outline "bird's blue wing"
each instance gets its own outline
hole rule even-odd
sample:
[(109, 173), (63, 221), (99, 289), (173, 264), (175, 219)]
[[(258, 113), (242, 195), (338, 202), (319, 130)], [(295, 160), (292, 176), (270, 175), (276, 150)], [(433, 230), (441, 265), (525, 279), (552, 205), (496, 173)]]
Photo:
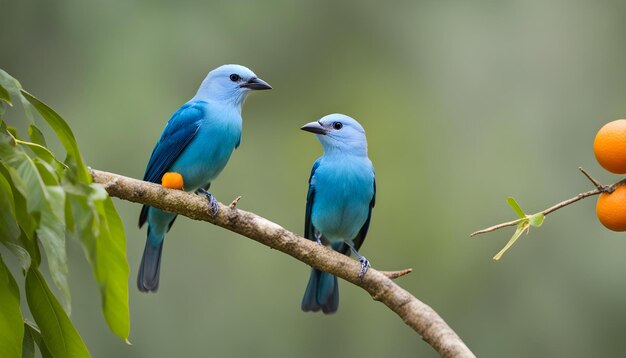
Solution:
[(163, 176), (193, 138), (199, 129), (199, 125), (205, 114), (205, 110), (206, 102), (192, 102), (186, 104), (173, 114), (162, 134), (153, 151), (144, 175), (144, 180), (155, 183), (160, 183)]
[(354, 248), (358, 251), (362, 244), (367, 234), (369, 228), (372, 211), (372, 209), (375, 205), (376, 193), (376, 183), (374, 179), (373, 187), (374, 185), (373, 192), (373, 196), (370, 205), (367, 219), (355, 238), (354, 237), (353, 242)]
[(309, 180), (309, 187), (307, 197), (305, 215), (305, 224), (304, 237), (311, 240), (315, 241), (316, 240), (314, 236), (315, 229), (314, 228), (311, 221), (311, 214), (314, 200), (315, 196), (315, 187), (311, 184), (311, 180), (314, 174), (320, 163), (320, 159), (317, 159), (313, 165)]
[[(155, 183), (161, 183), (161, 178), (167, 171), (194, 137), (199, 128), (200, 122), (205, 117), (205, 110), (206, 102), (200, 101), (194, 101), (186, 104), (173, 114), (162, 134), (153, 151), (145, 172), (143, 180)], [(144, 206), (141, 211), (139, 222), (140, 227), (144, 224), (147, 218), (148, 210), (148, 206)]]

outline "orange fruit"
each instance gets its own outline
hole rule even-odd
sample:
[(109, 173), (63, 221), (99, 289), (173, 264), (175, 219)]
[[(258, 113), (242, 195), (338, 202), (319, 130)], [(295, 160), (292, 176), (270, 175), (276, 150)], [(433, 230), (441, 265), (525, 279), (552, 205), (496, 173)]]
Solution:
[(607, 228), (614, 231), (626, 231), (626, 185), (618, 185), (616, 189), (611, 193), (603, 193), (599, 196), (596, 207), (597, 216), (600, 222)]
[(620, 119), (608, 123), (599, 130), (594, 141), (594, 153), (597, 160), (601, 166), (610, 172), (617, 174), (626, 174), (626, 119)]
[(174, 172), (168, 172), (163, 175), (162, 180), (162, 186), (168, 188), (174, 189), (183, 190), (183, 184), (184, 184), (182, 175), (180, 173)]

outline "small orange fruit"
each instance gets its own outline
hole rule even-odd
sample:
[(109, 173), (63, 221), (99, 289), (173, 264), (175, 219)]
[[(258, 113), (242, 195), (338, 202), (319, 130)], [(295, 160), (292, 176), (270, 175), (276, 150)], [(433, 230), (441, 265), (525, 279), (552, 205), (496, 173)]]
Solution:
[(626, 119), (620, 119), (608, 123), (599, 130), (594, 141), (594, 153), (597, 160), (601, 166), (610, 172), (617, 174), (626, 174)]
[(182, 175), (180, 173), (174, 172), (168, 172), (163, 175), (162, 180), (162, 186), (166, 188), (176, 189), (181, 190), (183, 190), (183, 184), (184, 184)]
[(611, 193), (603, 193), (599, 196), (596, 207), (596, 211), (599, 221), (607, 228), (614, 231), (626, 231), (626, 185), (618, 185), (616, 189)]

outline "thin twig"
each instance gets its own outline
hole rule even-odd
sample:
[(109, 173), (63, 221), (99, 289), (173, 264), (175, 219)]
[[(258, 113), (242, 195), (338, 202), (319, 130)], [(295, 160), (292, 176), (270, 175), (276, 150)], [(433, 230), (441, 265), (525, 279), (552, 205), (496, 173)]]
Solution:
[(229, 206), (229, 208), (233, 209), (235, 208), (242, 197), (243, 196), (237, 196), (231, 203)]
[(487, 233), (506, 227), (512, 226), (516, 226), (520, 221), (525, 220), (520, 218), (515, 220), (499, 224), (474, 232), (470, 234), (470, 237), (472, 237), (480, 234)]
[[(620, 181), (608, 186), (603, 185), (592, 177), (580, 166), (579, 169), (594, 185), (596, 189), (581, 193), (571, 198), (556, 204), (540, 212), (542, 214), (546, 216), (551, 213), (557, 210), (574, 203), (585, 198), (603, 193), (603, 192), (612, 193), (618, 185), (622, 185), (626, 183), (626, 179)], [(499, 229), (516, 225), (523, 220), (526, 220), (523, 218), (495, 225), (472, 233), (470, 236), (471, 237), (481, 234), (488, 233)]]
[(554, 205), (551, 207), (542, 211), (543, 215), (547, 215), (557, 210), (581, 200), (590, 196), (594, 196), (602, 193), (602, 190), (598, 189), (596, 189), (579, 194), (575, 197), (571, 198), (567, 200)]
[(409, 268), (401, 270), (397, 271), (380, 271), (382, 274), (391, 279), (395, 279), (406, 275), (412, 272), (412, 268)]
[(589, 174), (581, 167), (577, 168), (595, 185), (598, 190), (602, 191), (604, 187), (602, 187), (604, 186), (600, 183)]
[(106, 172), (90, 169), (91, 174), (95, 182), (101, 184), (110, 195), (125, 200), (152, 206), (164, 210), (186, 216), (192, 219), (206, 221), (247, 237), (285, 253), (311, 266), (339, 277), (366, 290), (375, 300), (379, 300), (392, 310), (409, 326), (414, 330), (443, 357), (476, 357), (461, 339), (432, 308), (419, 300), (391, 280), (410, 272), (410, 269), (385, 273), (370, 268), (361, 280), (359, 274), (361, 263), (346, 256), (293, 233), (274, 223), (253, 213), (219, 204), (219, 212), (215, 216), (208, 214), (206, 198), (177, 190), (166, 189), (158, 185)]

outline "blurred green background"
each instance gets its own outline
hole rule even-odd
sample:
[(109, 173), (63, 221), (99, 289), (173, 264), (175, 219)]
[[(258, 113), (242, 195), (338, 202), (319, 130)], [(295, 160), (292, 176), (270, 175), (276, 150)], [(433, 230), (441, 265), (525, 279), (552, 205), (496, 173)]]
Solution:
[[(224, 63), (243, 63), (274, 86), (273, 91), (253, 94), (245, 104), (243, 142), (211, 189), (225, 203), (242, 194), (240, 205), (297, 232), (302, 232), (307, 181), (312, 163), (322, 150), (317, 141), (298, 127), (329, 113), (338, 111), (355, 117), (366, 127), (370, 151), (377, 173), (378, 197), (370, 232), (362, 251), (377, 269), (413, 268), (415, 272), (397, 282), (437, 310), (479, 357), (568, 357), (617, 356), (626, 350), (626, 236), (605, 230), (595, 218), (593, 197), (550, 215), (542, 228), (522, 237), (500, 263), (491, 260), (514, 232), (508, 229), (470, 240), (471, 231), (515, 218), (504, 198), (514, 195), (526, 211), (535, 212), (592, 187), (576, 168), (582, 165), (606, 185), (620, 179), (599, 168), (592, 153), (593, 138), (600, 125), (626, 114), (626, 3), (619, 1), (400, 1), (396, 2), (326, 1), (28, 1), (0, 0), (0, 66), (22, 82), (24, 87), (53, 107), (70, 122), (89, 166), (141, 179), (153, 146), (170, 115), (193, 94), (208, 71)], [(163, 357), (186, 356), (241, 357), (433, 357), (437, 354), (388, 309), (354, 286), (341, 282), (340, 312), (332, 316), (302, 313), (299, 306), (310, 268), (289, 257), (207, 223), (180, 218), (166, 239), (160, 289), (157, 295), (139, 294), (134, 284), (146, 234), (136, 226), (140, 205), (116, 200), (128, 234), (132, 347), (126, 345), (109, 332), (101, 313), (97, 286), (78, 243), (69, 241), (70, 281), (73, 297), (72, 319), (95, 357)]]

